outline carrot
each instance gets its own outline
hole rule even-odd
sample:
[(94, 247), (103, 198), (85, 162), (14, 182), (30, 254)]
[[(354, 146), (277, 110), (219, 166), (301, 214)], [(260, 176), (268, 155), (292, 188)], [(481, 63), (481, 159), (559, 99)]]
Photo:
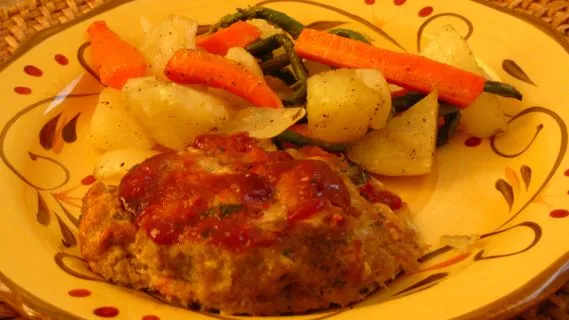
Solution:
[(205, 35), (197, 38), (197, 46), (211, 53), (225, 55), (230, 48), (235, 47), (245, 47), (254, 42), (261, 36), (261, 32), (254, 26), (246, 22), (239, 21), (226, 28), (220, 30), (212, 34)]
[(345, 38), (325, 32), (305, 28), (300, 35), (295, 44), (295, 50), (300, 57), (319, 62), (335, 67), (356, 68), (375, 68), (382, 72), (387, 81), (393, 84), (424, 93), (429, 93), (433, 88), (438, 87), (440, 100), (453, 104), (459, 107), (464, 108), (473, 103), (484, 90), (486, 82), (484, 77), (441, 63), (415, 55), (391, 51), (375, 47), (356, 40)]
[(147, 64), (142, 54), (134, 47), (123, 40), (109, 28), (104, 21), (94, 21), (88, 29), (88, 35), (90, 40), (95, 72), (97, 70), (102, 83), (116, 89), (121, 89), (130, 77), (131, 78), (144, 76), (146, 74)]
[(242, 66), (232, 61), (221, 56), (197, 50), (187, 49), (182, 49), (177, 51), (169, 61), (165, 69), (165, 73), (168, 78), (174, 82), (185, 84), (199, 84), (211, 87), (223, 89), (240, 97), (248, 101), (257, 106), (278, 108), (282, 108), (282, 103), (276, 93), (265, 83), (263, 78), (253, 73)]

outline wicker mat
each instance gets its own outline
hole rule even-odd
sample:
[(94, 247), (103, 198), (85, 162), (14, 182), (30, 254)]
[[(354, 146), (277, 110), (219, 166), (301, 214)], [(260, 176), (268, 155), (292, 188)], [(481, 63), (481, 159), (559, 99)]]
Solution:
[[(24, 40), (39, 30), (71, 20), (89, 11), (93, 8), (109, 0), (0, 0), (0, 62), (4, 61)], [(569, 0), (485, 0), (499, 6), (529, 14), (540, 18), (551, 25), (557, 30), (569, 41)], [(561, 320), (569, 320), (569, 283), (566, 283), (560, 290), (533, 309), (519, 316), (518, 319)], [(0, 299), (0, 320), (26, 319), (16, 311), (12, 309)]]

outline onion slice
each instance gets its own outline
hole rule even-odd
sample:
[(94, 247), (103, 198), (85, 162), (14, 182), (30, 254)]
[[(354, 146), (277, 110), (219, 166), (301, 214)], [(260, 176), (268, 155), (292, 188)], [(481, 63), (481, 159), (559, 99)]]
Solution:
[(306, 110), (301, 107), (279, 109), (271, 108), (264, 108), (252, 107), (239, 110), (234, 114), (226, 125), (220, 130), (222, 133), (231, 134), (239, 132), (248, 132), (251, 137), (262, 139), (273, 138), (281, 133), (305, 116)]

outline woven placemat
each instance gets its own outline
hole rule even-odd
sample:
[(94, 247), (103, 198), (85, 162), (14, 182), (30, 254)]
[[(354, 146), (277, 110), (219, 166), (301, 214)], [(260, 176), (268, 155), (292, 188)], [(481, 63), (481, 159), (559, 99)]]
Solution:
[(0, 5), (5, 4), (0, 10), (0, 62), (6, 60), (16, 49), (19, 45), (29, 37), (38, 31), (48, 27), (64, 23), (86, 13), (95, 7), (111, 0), (22, 0), (14, 3), (14, 0), (1, 0)]
[[(66, 22), (84, 14), (101, 4), (113, 0), (0, 0), (0, 63), (6, 60), (18, 47), (24, 41), (36, 32), (45, 28)], [(495, 5), (512, 10), (519, 11), (540, 18), (555, 28), (569, 41), (569, 0), (485, 0)], [(518, 319), (557, 320), (569, 320), (569, 283), (566, 283), (561, 289), (534, 308), (517, 317)], [(0, 320), (26, 319), (21, 313), (11, 308), (0, 297)]]

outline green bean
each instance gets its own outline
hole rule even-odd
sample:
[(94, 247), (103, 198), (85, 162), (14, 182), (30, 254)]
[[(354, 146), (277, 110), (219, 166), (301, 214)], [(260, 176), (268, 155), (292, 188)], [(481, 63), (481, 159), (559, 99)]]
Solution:
[(337, 29), (330, 30), (329, 33), (338, 35), (345, 38), (349, 38), (355, 40), (366, 43), (367, 44), (371, 44), (371, 43), (367, 37), (360, 33), (356, 31), (351, 30), (342, 28), (335, 28)]
[(284, 100), (283, 102), (285, 106), (297, 105), (305, 101), (307, 93), (306, 81), (308, 78), (308, 71), (305, 66), (302, 60), (296, 53), (294, 49), (294, 43), (286, 36), (281, 34), (275, 36), (276, 41), (284, 48), (286, 55), (289, 61), (296, 79), (300, 84), (292, 96)]
[(260, 10), (255, 10), (255, 17), (258, 18), (263, 19), (272, 24), (282, 29), (296, 39), (304, 29), (304, 25), (286, 14), (282, 12), (267, 8), (261, 7)]
[(266, 62), (274, 58), (274, 56), (273, 52), (269, 52), (267, 53), (261, 54), (257, 56), (258, 60), (262, 63)]
[[(421, 93), (415, 92), (409, 92), (408, 94), (401, 96), (396, 97), (392, 99), (392, 106), (396, 114), (405, 111), (417, 103), (425, 97), (425, 95)], [(454, 106), (450, 105), (443, 102), (439, 102), (439, 116), (445, 116), (448, 114), (457, 112), (459, 110)]]
[(229, 14), (223, 17), (218, 23), (214, 24), (210, 30), (210, 34), (216, 31), (220, 28), (225, 28), (238, 21), (254, 19), (262, 19), (282, 29), (294, 38), (298, 37), (304, 28), (304, 25), (291, 17), (282, 12), (268, 8), (255, 6), (244, 9), (238, 9), (238, 13)]
[(278, 33), (275, 37), (276, 41), (283, 47), (293, 69), (293, 71), (298, 81), (304, 80), (308, 80), (308, 71), (305, 66), (302, 60), (296, 53), (294, 48), (294, 44), (287, 36)]
[(251, 54), (256, 55), (262, 54), (266, 53), (271, 52), (276, 49), (280, 46), (278, 42), (276, 41), (275, 36), (272, 36), (267, 38), (259, 40), (250, 45), (246, 47), (246, 50), (250, 52)]
[(296, 84), (297, 83), (296, 79), (294, 75), (289, 69), (286, 68), (281, 70), (270, 73), (270, 75), (278, 78), (284, 81), (287, 85), (291, 86)]
[(421, 93), (417, 92), (409, 92), (408, 94), (396, 97), (392, 99), (392, 106), (395, 110), (396, 114), (404, 111), (408, 109), (421, 100), (425, 97), (425, 95)]
[(299, 146), (314, 145), (319, 147), (327, 151), (337, 153), (346, 151), (347, 145), (337, 144), (332, 144), (319, 140), (310, 138), (290, 130), (286, 130), (276, 137), (279, 139)]
[(303, 83), (303, 81), (298, 81), (296, 82), (291, 85), (290, 84), (290, 88), (294, 90), (295, 89), (299, 88)]
[(290, 61), (287, 54), (283, 54), (267, 61), (263, 62), (260, 66), (263, 71), (263, 73), (268, 74), (275, 72), (284, 68), (290, 64)]
[(488, 80), (485, 84), (484, 89), (485, 92), (496, 94), (505, 97), (513, 98), (518, 100), (522, 100), (523, 96), (516, 88), (508, 84), (503, 83), (495, 81)]
[(438, 129), (437, 135), (437, 147), (442, 146), (448, 143), (452, 138), (456, 132), (460, 121), (460, 112), (453, 112), (444, 116), (445, 123)]
[(460, 110), (456, 107), (445, 103), (439, 103), (439, 116), (446, 116), (450, 114), (456, 113)]
[(283, 103), (285, 107), (296, 106), (305, 102), (306, 101), (307, 93), (307, 87), (306, 82), (303, 82), (294, 92), (291, 96), (283, 100)]
[(222, 28), (226, 28), (238, 21), (246, 20), (248, 18), (247, 17), (244, 12), (238, 11), (238, 12), (230, 14), (228, 14), (221, 18), (220, 21), (212, 25), (208, 33), (210, 34), (215, 32), (219, 29)]

